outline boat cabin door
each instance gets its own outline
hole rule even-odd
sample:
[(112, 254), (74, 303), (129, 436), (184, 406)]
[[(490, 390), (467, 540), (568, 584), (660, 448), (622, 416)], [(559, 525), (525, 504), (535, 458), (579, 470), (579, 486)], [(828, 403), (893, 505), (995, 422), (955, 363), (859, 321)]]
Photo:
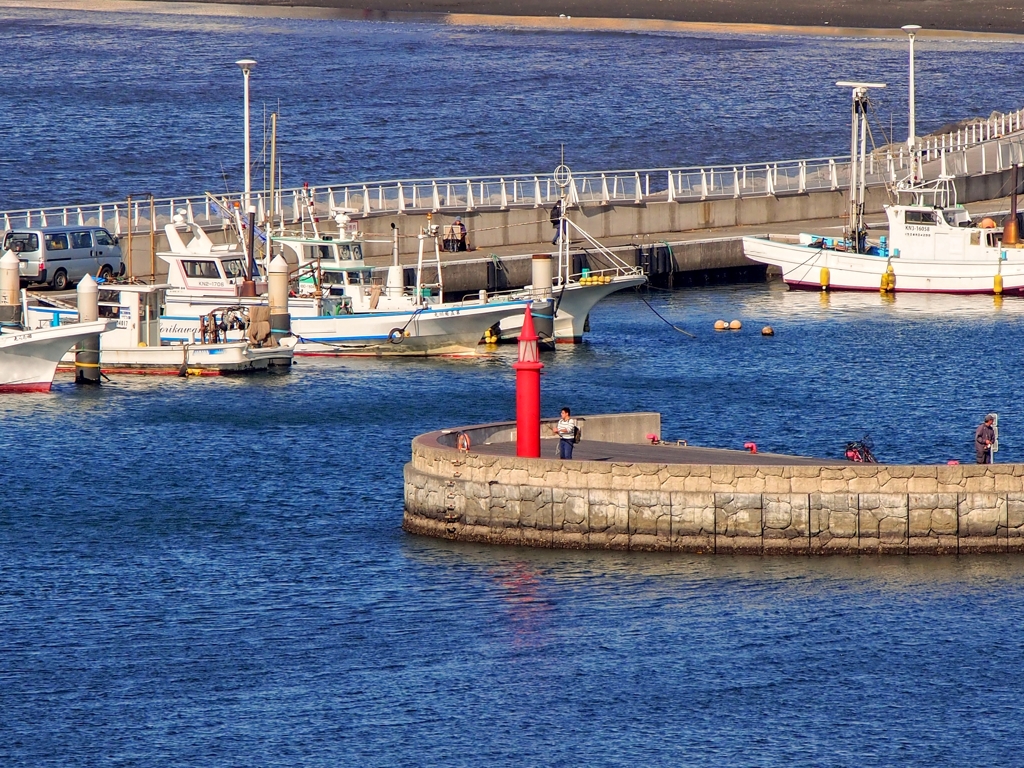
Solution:
[(148, 346), (161, 346), (159, 323), (161, 306), (163, 298), (163, 291), (142, 294), (139, 311), (139, 343)]

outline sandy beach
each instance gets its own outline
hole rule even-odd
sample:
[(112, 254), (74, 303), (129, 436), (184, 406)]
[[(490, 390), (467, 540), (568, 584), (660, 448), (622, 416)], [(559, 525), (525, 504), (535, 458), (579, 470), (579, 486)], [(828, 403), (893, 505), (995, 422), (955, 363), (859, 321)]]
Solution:
[(969, 3), (958, 0), (862, 0), (858, 2), (813, 2), (809, 0), (708, 0), (698, 3), (687, 0), (459, 0), (238, 0), (230, 3), (220, 2), (161, 0), (0, 0), (0, 8), (45, 8), (67, 10), (235, 16), (354, 19), (404, 21), (429, 21), (459, 26), (500, 26), (548, 29), (623, 31), (652, 31), (902, 37), (901, 26), (912, 22), (923, 26), (926, 35), (948, 37), (1018, 38), (1024, 34), (1024, 0), (973, 0)]
[(557, 18), (561, 15), (586, 18), (675, 21), (717, 25), (769, 25), (773, 26), (892, 29), (914, 22), (929, 30), (940, 30), (1024, 34), (1024, 2), (1018, 0), (847, 0), (839, 2), (832, 0), (669, 0), (304, 0), (298, 3), (252, 3), (278, 5), (301, 5), (373, 12), (433, 13)]

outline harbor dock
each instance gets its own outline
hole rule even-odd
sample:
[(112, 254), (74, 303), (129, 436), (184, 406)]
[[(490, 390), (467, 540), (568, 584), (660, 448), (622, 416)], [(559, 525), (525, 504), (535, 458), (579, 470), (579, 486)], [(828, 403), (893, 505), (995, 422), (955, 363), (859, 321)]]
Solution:
[[(567, 194), (568, 217), (633, 266), (643, 266), (655, 283), (670, 286), (763, 277), (764, 267), (743, 257), (742, 236), (842, 229), (848, 206), (849, 156), (708, 167), (580, 172), (571, 176)], [(431, 224), (444, 228), (459, 216), (467, 231), (468, 251), (443, 254), (444, 290), (453, 295), (520, 288), (530, 282), (530, 255), (551, 251), (552, 226), (548, 214), (560, 194), (550, 175), (523, 174), (514, 176), (407, 180), (333, 184), (273, 191), (274, 216), (292, 226), (316, 216), (323, 234), (332, 234), (332, 211), (346, 209), (362, 234), (365, 262), (384, 271), (393, 261), (395, 230), (399, 260), (407, 264), (415, 260), (419, 231)], [(0, 212), (4, 229), (62, 223), (101, 225), (120, 238), (129, 276), (150, 281), (163, 281), (167, 270), (155, 254), (168, 249), (162, 227), (179, 215), (202, 226), (216, 243), (235, 242), (234, 231), (211, 196), (139, 198), (86, 205)], [(1012, 165), (1024, 162), (1024, 109), (980, 120), (967, 121), (955, 130), (922, 138), (922, 171), (926, 179), (951, 178), (959, 203), (970, 205), (972, 213), (1005, 210)], [(889, 146), (867, 156), (865, 213), (880, 216), (892, 185), (908, 171), (909, 156), (903, 147)], [(263, 190), (254, 193), (258, 221), (264, 221), (271, 207), (271, 195)], [(581, 252), (577, 267), (586, 267), (587, 254)], [(238, 194), (219, 199), (225, 205)]]
[(657, 412), (579, 416), (584, 437), (570, 461), (555, 460), (555, 440), (543, 440), (542, 459), (515, 457), (515, 422), (478, 425), (423, 434), (413, 440), (411, 461), (405, 466), (405, 506), (403, 528), (412, 533), (459, 541), (548, 548), (597, 549), (759, 555), (894, 554), (951, 554), (1024, 552), (1024, 465), (886, 465), (686, 446), (660, 442), (661, 418)]

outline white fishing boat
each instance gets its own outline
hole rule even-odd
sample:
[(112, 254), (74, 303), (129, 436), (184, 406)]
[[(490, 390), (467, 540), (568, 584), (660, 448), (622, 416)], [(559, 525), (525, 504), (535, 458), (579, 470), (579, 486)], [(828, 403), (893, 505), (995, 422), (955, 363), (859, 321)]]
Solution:
[(0, 337), (0, 392), (45, 392), (50, 390), (58, 364), (68, 351), (82, 340), (113, 328), (116, 323), (112, 319), (27, 330), (4, 330)]
[(909, 188), (901, 191), (916, 196), (912, 203), (886, 206), (889, 234), (874, 242), (862, 237), (859, 244), (848, 236), (834, 237), (803, 233), (794, 242), (750, 237), (743, 238), (744, 253), (753, 260), (778, 267), (785, 282), (792, 287), (827, 290), (856, 290), (951, 293), (1002, 293), (1024, 291), (1024, 250), (1015, 243), (1004, 243), (1004, 230), (989, 218), (975, 223), (966, 209), (955, 204), (953, 185), (941, 179), (928, 187)]
[(885, 206), (889, 233), (872, 242), (864, 222), (864, 173), (866, 152), (867, 88), (874, 84), (846, 84), (854, 86), (849, 224), (841, 236), (803, 233), (796, 237), (743, 237), (744, 254), (752, 260), (780, 268), (783, 280), (792, 287), (826, 290), (867, 290), (891, 292), (979, 293), (1024, 292), (1024, 250), (1019, 242), (1016, 206), (1016, 171), (1014, 167), (1013, 196), (1005, 230), (989, 217), (976, 222), (964, 207), (957, 204), (954, 180), (945, 176), (931, 182), (903, 181), (894, 191), (909, 200)]
[[(223, 307), (215, 309), (201, 320), (195, 337), (175, 343), (162, 343), (159, 332), (162, 302), (168, 285), (124, 284), (101, 290), (101, 295), (112, 294), (113, 301), (99, 301), (101, 311), (113, 318), (114, 325), (100, 336), (99, 362), (102, 373), (189, 375), (216, 376), (285, 368), (291, 364), (296, 340), (292, 337), (277, 339), (271, 334), (268, 319), (260, 314), (261, 307), (246, 312), (240, 307)], [(77, 310), (71, 307), (35, 305), (27, 307), (28, 325), (39, 328), (77, 322)], [(226, 335), (229, 329), (242, 337), (228, 341)], [(62, 361), (65, 365), (74, 363), (73, 355), (66, 355)]]
[[(559, 250), (551, 256), (557, 266), (553, 274), (549, 264), (540, 269), (542, 257), (534, 256), (533, 282), (521, 291), (510, 293), (511, 297), (550, 297), (553, 302), (553, 338), (556, 343), (581, 343), (589, 321), (590, 312), (597, 303), (614, 292), (643, 285), (648, 279), (641, 268), (629, 265), (569, 218), (563, 203), (560, 230), (566, 234), (558, 240)], [(517, 339), (522, 329), (523, 316), (516, 316), (500, 321), (500, 340), (510, 341)], [(592, 266), (581, 266), (578, 272), (574, 271), (571, 240), (574, 232), (580, 236), (586, 248), (588, 261)]]
[[(485, 330), (507, 317), (523, 313), (528, 299), (443, 301), (443, 289), (436, 284), (419, 286), (419, 300), (411, 302), (400, 297), (385, 298), (384, 285), (375, 285), (362, 261), (362, 253), (348, 242), (321, 235), (320, 239), (298, 236), (292, 244), (303, 250), (304, 263), (318, 262), (352, 284), (351, 292), (321, 281), (311, 290), (303, 288), (287, 300), (292, 332), (297, 338), (296, 355), (475, 355)], [(248, 274), (246, 253), (215, 245), (201, 228), (181, 219), (165, 228), (172, 251), (158, 254), (169, 266), (165, 314), (161, 319), (161, 338), (170, 341), (188, 340), (197, 330), (199, 318), (212, 308), (230, 302), (245, 306), (266, 305), (265, 283), (255, 281), (255, 296), (243, 296), (242, 286)], [(185, 225), (193, 235), (187, 243), (178, 228)]]

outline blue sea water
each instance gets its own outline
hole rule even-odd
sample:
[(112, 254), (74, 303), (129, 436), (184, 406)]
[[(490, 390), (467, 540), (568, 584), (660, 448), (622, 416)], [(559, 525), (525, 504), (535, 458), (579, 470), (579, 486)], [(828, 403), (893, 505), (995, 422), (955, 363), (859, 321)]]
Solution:
[[(457, 545), (402, 533), (402, 470), (413, 435), (430, 429), (513, 417), (512, 349), (491, 356), (473, 361), (301, 360), (288, 375), (223, 380), (117, 378), (99, 390), (80, 390), (63, 378), (49, 395), (0, 398), (0, 436), (6, 455), (0, 544), (0, 763), (6, 766), (337, 765), (1012, 765), (1018, 762), (1023, 561), (1013, 558), (752, 558), (548, 551)], [(1024, 460), (1015, 373), (1021, 368), (1022, 304), (972, 297), (815, 295), (756, 284), (650, 296), (660, 313), (698, 335), (694, 341), (669, 328), (631, 294), (616, 295), (596, 308), (587, 344), (545, 356), (544, 412), (659, 409), (666, 435), (729, 448), (754, 439), (762, 449), (838, 456), (845, 440), (870, 431), (885, 461), (969, 459), (974, 424), (985, 410), (1002, 411), (1003, 460)], [(717, 334), (710, 327), (717, 317), (743, 319), (744, 331)], [(762, 322), (776, 327), (776, 337), (760, 337)]]
[[(263, 180), (264, 111), (280, 111), (279, 144), (285, 186), (442, 176), (551, 172), (563, 146), (570, 166), (590, 170), (741, 163), (848, 154), (849, 89), (835, 87), (836, 80), (867, 80), (889, 84), (875, 93), (874, 142), (906, 138), (907, 40), (754, 35), (575, 32), (397, 23), (92, 12), (0, 8), (0, 114), (0, 209), (119, 200), (147, 192), (163, 197), (242, 188), (242, 76), (233, 61), (250, 56), (259, 61), (251, 80), (256, 185)], [(1019, 73), (1024, 62), (1024, 45), (1014, 42), (935, 39), (924, 33), (917, 42), (917, 130), (922, 135), (954, 120), (1020, 108)]]
[[(476, 547), (422, 539), (401, 532), (402, 472), (413, 436), (431, 429), (513, 417), (512, 349), (478, 360), (301, 360), (288, 375), (215, 380), (116, 377), (98, 390), (80, 390), (63, 377), (49, 395), (0, 397), (0, 440), (4, 461), (0, 515), (0, 766), (829, 765), (1018, 765), (1024, 560), (996, 558), (724, 558)], [(544, 169), (561, 141), (581, 167), (652, 165), (841, 152), (847, 98), (830, 82), (902, 67), (903, 44), (879, 40), (557, 33), (385, 24), (92, 14), (3, 9), (0, 38), (19, 54), (0, 57), (0, 102), (11, 119), (0, 130), (0, 207), (120, 196), (143, 188), (168, 195), (217, 183), (221, 162), (237, 185), (238, 56), (260, 59), (253, 89), (282, 102), (289, 181)], [(1001, 461), (1024, 461), (1019, 389), (1024, 304), (1012, 298), (792, 293), (775, 284), (650, 293), (655, 309), (698, 337), (690, 340), (661, 321), (631, 292), (598, 305), (586, 344), (545, 356), (544, 412), (662, 411), (665, 436), (699, 444), (837, 457), (846, 441), (870, 434), (883, 461), (928, 463), (970, 459), (974, 425), (989, 409), (1001, 412)], [(1003, 95), (1021, 61), (1019, 47), (1005, 43), (928, 42), (920, 119), (928, 124), (1017, 105)], [(736, 318), (745, 330), (715, 334), (713, 320)], [(463, 107), (444, 105), (452, 81), (467, 94)], [(898, 112), (899, 71), (893, 71), (890, 107)]]

